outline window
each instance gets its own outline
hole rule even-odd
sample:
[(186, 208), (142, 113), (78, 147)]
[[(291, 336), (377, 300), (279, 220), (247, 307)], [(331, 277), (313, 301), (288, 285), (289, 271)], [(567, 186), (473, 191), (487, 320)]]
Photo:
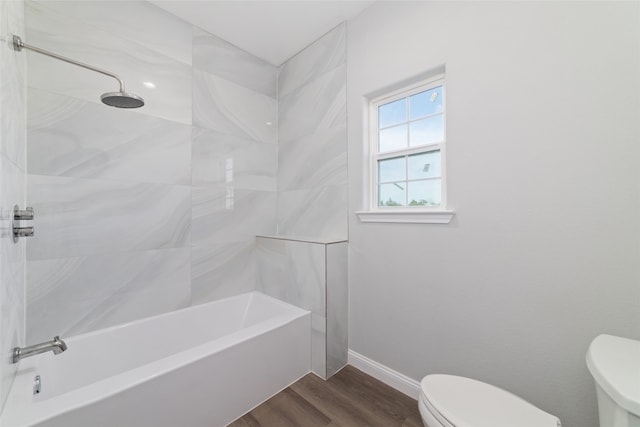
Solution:
[[(370, 185), (371, 189), (370, 204), (370, 211), (358, 213), (362, 222), (382, 220), (380, 214), (403, 213), (405, 220), (383, 221), (385, 222), (450, 222), (452, 212), (445, 211), (446, 203), (445, 170), (444, 165), (446, 136), (445, 129), (445, 78), (441, 75), (375, 99), (370, 101)], [(408, 213), (424, 214), (429, 213), (449, 213), (448, 220), (406, 220)]]

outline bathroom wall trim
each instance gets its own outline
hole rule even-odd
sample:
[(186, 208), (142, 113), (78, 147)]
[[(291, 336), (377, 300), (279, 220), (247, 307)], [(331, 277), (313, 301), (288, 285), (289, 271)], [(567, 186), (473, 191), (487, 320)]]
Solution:
[(430, 211), (424, 210), (422, 211), (359, 211), (355, 212), (361, 222), (366, 223), (372, 222), (389, 223), (439, 224), (449, 224), (456, 212), (449, 210), (434, 210)]
[(414, 399), (418, 399), (420, 392), (420, 383), (413, 379), (354, 351), (349, 348), (348, 355), (348, 363), (353, 366)]

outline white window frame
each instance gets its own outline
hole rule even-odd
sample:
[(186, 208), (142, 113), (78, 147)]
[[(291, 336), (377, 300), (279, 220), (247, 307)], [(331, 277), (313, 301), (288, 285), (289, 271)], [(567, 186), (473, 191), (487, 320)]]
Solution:
[[(446, 125), (447, 119), (446, 102), (446, 83), (444, 73), (429, 78), (389, 92), (370, 100), (368, 105), (369, 133), (367, 140), (369, 157), (368, 174), (368, 180), (364, 180), (369, 192), (367, 211), (360, 211), (356, 213), (362, 222), (432, 223), (449, 223), (454, 215), (453, 211), (447, 209), (446, 154)], [(386, 104), (432, 89), (442, 85), (444, 133), (444, 137), (442, 141), (416, 147), (408, 147), (379, 154), (379, 140), (378, 117), (379, 107)], [(439, 206), (379, 206), (378, 173), (378, 161), (398, 157), (406, 157), (415, 154), (430, 152), (440, 150), (441, 166), (441, 200)], [(407, 123), (411, 122), (407, 116)]]

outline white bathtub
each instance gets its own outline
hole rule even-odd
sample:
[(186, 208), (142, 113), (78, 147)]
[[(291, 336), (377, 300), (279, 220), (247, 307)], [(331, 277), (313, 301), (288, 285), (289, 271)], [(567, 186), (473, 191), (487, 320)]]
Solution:
[[(70, 338), (64, 337), (69, 350), (56, 356), (49, 353), (25, 359), (21, 362), (1, 419), (2, 427), (40, 426), (45, 427), (223, 427), (310, 371), (310, 313), (257, 292), (253, 292), (218, 301)], [(41, 375), (41, 393), (33, 396), (33, 381), (36, 375)]]

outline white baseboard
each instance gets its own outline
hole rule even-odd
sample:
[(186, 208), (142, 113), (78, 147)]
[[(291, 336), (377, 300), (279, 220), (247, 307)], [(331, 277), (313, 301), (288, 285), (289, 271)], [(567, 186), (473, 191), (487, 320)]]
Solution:
[(349, 349), (348, 354), (348, 363), (353, 366), (412, 398), (418, 399), (421, 387), (419, 382), (412, 379), (377, 362)]

